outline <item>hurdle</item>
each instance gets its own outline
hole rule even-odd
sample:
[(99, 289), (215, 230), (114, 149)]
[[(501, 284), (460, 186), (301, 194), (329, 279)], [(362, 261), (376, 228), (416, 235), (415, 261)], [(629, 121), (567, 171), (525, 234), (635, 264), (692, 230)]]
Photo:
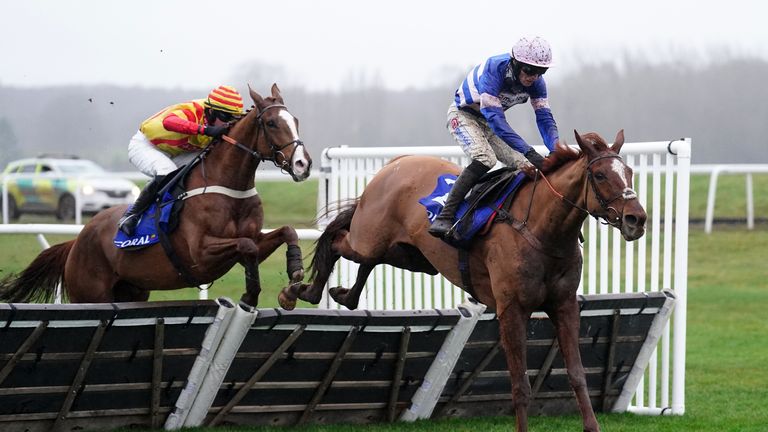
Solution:
[[(454, 309), (403, 310), (253, 309), (224, 299), (142, 303), (88, 304), (0, 304), (0, 329), (4, 342), (0, 348), (0, 430), (11, 432), (53, 432), (142, 426), (172, 430), (182, 427), (228, 425), (284, 425), (410, 421), (422, 418), (468, 417), (511, 414), (511, 393), (505, 357), (500, 351), (498, 321), (480, 305), (465, 303)], [(659, 340), (676, 301), (673, 292), (580, 296), (582, 334), (580, 339), (591, 399), (597, 410), (623, 411), (642, 375), (643, 365)], [(528, 322), (530, 375), (533, 379), (531, 412), (552, 415), (571, 412), (576, 408), (562, 359), (558, 355), (554, 328), (545, 315), (537, 314)]]

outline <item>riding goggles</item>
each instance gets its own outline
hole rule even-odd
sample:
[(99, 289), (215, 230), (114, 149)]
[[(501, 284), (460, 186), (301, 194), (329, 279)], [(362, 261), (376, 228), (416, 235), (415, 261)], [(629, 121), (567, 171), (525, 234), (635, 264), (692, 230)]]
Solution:
[(213, 110), (213, 113), (215, 117), (226, 123), (232, 121), (237, 117), (231, 113), (226, 112), (217, 110)]
[(546, 73), (547, 69), (543, 67), (539, 67), (527, 64), (521, 64), (521, 69), (526, 75), (531, 76), (540, 76)]

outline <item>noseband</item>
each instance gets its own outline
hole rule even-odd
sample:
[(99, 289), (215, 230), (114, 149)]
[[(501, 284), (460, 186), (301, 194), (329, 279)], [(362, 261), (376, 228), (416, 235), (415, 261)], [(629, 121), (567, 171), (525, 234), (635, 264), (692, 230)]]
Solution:
[[(267, 106), (260, 110), (257, 116), (258, 126), (255, 142), (258, 144), (258, 139), (263, 129), (266, 141), (270, 148), (270, 155), (265, 155), (261, 153), (256, 149), (253, 150), (226, 135), (222, 135), (222, 140), (248, 153), (252, 156), (260, 161), (272, 161), (276, 167), (287, 172), (293, 176), (292, 168), (288, 159), (282, 151), (287, 147), (293, 145), (293, 153), (297, 151), (298, 147), (304, 147), (303, 141), (296, 139), (287, 143), (280, 145), (276, 145), (267, 132), (267, 127), (264, 125), (262, 117), (266, 111), (272, 108), (279, 108), (287, 110), (286, 106), (282, 104), (273, 104)], [(278, 155), (282, 156), (282, 162), (278, 165), (277, 158)]]

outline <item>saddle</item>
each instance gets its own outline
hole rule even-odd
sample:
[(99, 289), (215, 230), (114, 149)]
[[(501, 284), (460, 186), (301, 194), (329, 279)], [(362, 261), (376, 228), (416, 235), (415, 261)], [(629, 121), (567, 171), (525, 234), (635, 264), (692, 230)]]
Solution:
[(179, 199), (186, 191), (185, 183), (186, 175), (189, 171), (186, 165), (166, 175), (160, 185), (158, 194), (155, 200), (142, 214), (133, 236), (128, 236), (119, 229), (113, 241), (115, 247), (126, 250), (140, 250), (161, 241), (161, 233), (170, 234), (178, 227), (180, 213), (184, 205), (184, 200)]
[[(485, 174), (473, 188), (467, 198), (460, 204), (456, 214), (457, 219), (451, 232), (443, 240), (449, 244), (460, 249), (467, 249), (476, 236), (484, 234), (499, 212), (510, 205), (516, 192), (526, 177), (525, 173), (512, 168), (502, 168)], [(431, 223), (439, 213), (456, 176), (452, 175), (443, 175), (438, 178), (436, 188), (430, 195), (419, 200), (425, 207)]]

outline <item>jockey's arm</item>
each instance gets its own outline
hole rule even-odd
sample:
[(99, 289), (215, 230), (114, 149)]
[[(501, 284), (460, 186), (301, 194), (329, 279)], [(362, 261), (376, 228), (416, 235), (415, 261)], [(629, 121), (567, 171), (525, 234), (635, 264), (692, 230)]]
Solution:
[(553, 151), (556, 143), (559, 139), (559, 135), (557, 126), (546, 98), (530, 99), (536, 116), (536, 123), (544, 143), (548, 150)]
[(191, 135), (195, 135), (202, 134), (206, 130), (204, 126), (180, 117), (173, 113), (163, 118), (163, 127), (168, 131)]
[(526, 143), (524, 139), (511, 128), (507, 121), (499, 98), (487, 93), (483, 93), (480, 97), (480, 111), (486, 119), (491, 130), (513, 149), (525, 155), (532, 147)]
[(546, 84), (542, 76), (534, 82), (529, 91), (531, 105), (535, 113), (537, 126), (543, 141), (549, 151), (553, 151), (555, 147), (556, 143), (559, 139), (559, 135), (556, 123), (552, 114), (548, 100)]

